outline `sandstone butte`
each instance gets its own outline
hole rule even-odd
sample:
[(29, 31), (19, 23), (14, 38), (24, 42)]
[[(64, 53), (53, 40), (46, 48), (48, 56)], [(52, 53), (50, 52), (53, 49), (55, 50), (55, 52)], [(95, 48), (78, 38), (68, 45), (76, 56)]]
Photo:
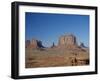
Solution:
[[(78, 45), (76, 37), (72, 34), (68, 34), (70, 35), (64, 35), (60, 36), (59, 41), (58, 39), (58, 44), (56, 47), (54, 43), (53, 44), (51, 47), (55, 47), (62, 48), (66, 47), (67, 48), (78, 48), (76, 47), (86, 48), (84, 44), (85, 43), (80, 43), (82, 44)], [(46, 47), (42, 45), (42, 41), (34, 39), (30, 40), (26, 40), (25, 43), (26, 48), (46, 48)]]

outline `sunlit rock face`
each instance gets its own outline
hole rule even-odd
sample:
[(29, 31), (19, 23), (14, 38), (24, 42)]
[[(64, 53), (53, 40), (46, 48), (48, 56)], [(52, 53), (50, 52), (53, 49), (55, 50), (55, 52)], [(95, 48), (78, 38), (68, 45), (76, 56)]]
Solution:
[(69, 48), (79, 46), (77, 44), (76, 37), (74, 35), (70, 34), (71, 35), (64, 35), (59, 38), (59, 42), (58, 46), (61, 47), (59, 46), (64, 47), (68, 47)]

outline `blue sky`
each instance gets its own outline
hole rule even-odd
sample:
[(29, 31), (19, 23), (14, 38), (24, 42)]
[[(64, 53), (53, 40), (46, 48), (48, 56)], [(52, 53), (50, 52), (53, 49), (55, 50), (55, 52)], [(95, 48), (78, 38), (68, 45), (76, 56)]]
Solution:
[(48, 47), (52, 45), (53, 41), (56, 45), (58, 44), (58, 40), (61, 35), (64, 35), (69, 33), (73, 34), (78, 38), (78, 42), (83, 42), (86, 46), (90, 46), (88, 45), (89, 43), (89, 16), (87, 15), (80, 15), (64, 14), (58, 14), (42, 13), (36, 13), (26, 12), (25, 15), (25, 36), (26, 40), (31, 40), (33, 38), (37, 39), (42, 41), (44, 46)]

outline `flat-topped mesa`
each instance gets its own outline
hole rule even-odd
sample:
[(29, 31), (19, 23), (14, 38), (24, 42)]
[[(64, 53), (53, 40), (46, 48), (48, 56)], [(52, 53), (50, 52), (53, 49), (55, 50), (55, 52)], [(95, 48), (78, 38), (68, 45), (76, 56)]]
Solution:
[(79, 46), (77, 44), (76, 37), (74, 35), (70, 34), (68, 35), (64, 35), (59, 38), (59, 41), (58, 46), (71, 48), (74, 47)]
[(31, 40), (26, 40), (26, 48), (39, 48), (43, 47), (42, 42), (39, 40), (33, 39)]

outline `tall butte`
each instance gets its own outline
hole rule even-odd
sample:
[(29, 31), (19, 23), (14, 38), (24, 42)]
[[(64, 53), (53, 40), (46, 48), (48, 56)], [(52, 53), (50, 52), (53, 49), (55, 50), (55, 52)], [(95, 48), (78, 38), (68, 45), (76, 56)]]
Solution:
[(75, 36), (72, 34), (68, 34), (70, 35), (64, 35), (59, 38), (58, 47), (73, 48), (78, 47), (77, 41)]

